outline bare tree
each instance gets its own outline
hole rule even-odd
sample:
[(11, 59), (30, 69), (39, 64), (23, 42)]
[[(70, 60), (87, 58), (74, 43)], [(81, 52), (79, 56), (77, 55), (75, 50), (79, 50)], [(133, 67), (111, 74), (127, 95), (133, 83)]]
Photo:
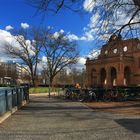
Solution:
[(99, 1), (94, 2), (94, 6), (92, 7), (93, 19), (95, 14), (96, 18), (96, 20), (97, 20), (95, 25), (93, 25), (93, 28), (97, 28), (98, 29), (98, 33), (99, 35), (116, 34), (120, 35), (120, 34), (124, 37), (128, 37), (139, 36), (140, 26), (140, 1), (138, 0), (111, 0), (105, 1), (107, 0), (103, 0), (99, 2)]
[(72, 65), (73, 64), (75, 64), (77, 62), (79, 53), (77, 49), (76, 44), (75, 42), (69, 40), (65, 34), (61, 32), (52, 33), (44, 30), (42, 41), (43, 52), (45, 57), (46, 57), (46, 72), (47, 76), (49, 79), (49, 85), (52, 86), (53, 80), (56, 75), (63, 69)]
[(79, 11), (79, 9), (83, 8), (78, 6), (81, 5), (83, 1), (84, 0), (26, 0), (29, 5), (31, 5), (31, 6), (36, 8), (38, 10), (35, 12), (39, 13), (43, 13), (50, 12), (57, 13), (61, 10), (65, 8), (66, 9), (68, 9), (75, 12)]
[(85, 87), (85, 69), (84, 68), (82, 69), (72, 68), (71, 71), (68, 76), (69, 76), (70, 79), (71, 77), (71, 84), (74, 85), (77, 83), (83, 88)]
[(85, 87), (85, 81), (86, 83), (85, 78), (85, 71), (84, 67), (83, 69), (79, 69), (74, 67), (70, 69), (64, 69), (60, 72), (58, 73), (54, 80), (55, 84), (56, 85), (63, 86), (63, 87), (67, 85), (76, 85), (78, 83), (82, 89), (83, 88)]
[(103, 35), (109, 37), (108, 35), (115, 33), (116, 34), (123, 34), (124, 37), (133, 36), (140, 36), (140, 0), (30, 0), (29, 3), (34, 7), (36, 7), (38, 12), (42, 12), (45, 13), (51, 11), (57, 13), (62, 9), (65, 8), (69, 9), (76, 12), (80, 10), (84, 7), (85, 10), (91, 12), (93, 15), (92, 19), (96, 19), (95, 20), (91, 28), (96, 28), (96, 29), (98, 36), (102, 36)]
[(37, 70), (37, 66), (39, 61), (39, 56), (41, 48), (40, 42), (40, 38), (39, 31), (38, 29), (33, 29), (28, 32), (24, 30), (19, 30), (14, 33), (13, 38), (13, 42), (11, 43), (7, 43), (5, 49), (7, 54), (11, 56), (11, 57), (15, 57), (20, 59), (22, 64), (23, 64), (27, 67), (23, 67), (28, 71), (30, 78), (31, 76), (31, 83), (34, 87), (35, 86), (35, 82)]

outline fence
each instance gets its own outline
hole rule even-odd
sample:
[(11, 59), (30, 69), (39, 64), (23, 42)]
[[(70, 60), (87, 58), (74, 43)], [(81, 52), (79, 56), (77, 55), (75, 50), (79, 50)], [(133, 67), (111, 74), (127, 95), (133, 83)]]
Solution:
[(9, 87), (5, 88), (0, 88), (0, 116), (1, 116), (7, 112), (12, 110), (15, 106), (16, 107), (18, 108), (22, 106), (23, 102), (23, 101), (27, 101), (28, 103), (29, 99), (29, 88), (26, 86), (22, 87), (18, 87), (10, 88), (11, 87), (7, 88)]

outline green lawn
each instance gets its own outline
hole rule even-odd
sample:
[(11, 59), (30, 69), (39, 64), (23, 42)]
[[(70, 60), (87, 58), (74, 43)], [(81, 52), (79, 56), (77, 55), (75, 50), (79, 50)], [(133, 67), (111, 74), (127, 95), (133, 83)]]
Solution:
[[(29, 93), (47, 93), (49, 91), (48, 87), (33, 87), (29, 89)], [(60, 88), (53, 88), (52, 87), (51, 92), (57, 92), (63, 90)]]

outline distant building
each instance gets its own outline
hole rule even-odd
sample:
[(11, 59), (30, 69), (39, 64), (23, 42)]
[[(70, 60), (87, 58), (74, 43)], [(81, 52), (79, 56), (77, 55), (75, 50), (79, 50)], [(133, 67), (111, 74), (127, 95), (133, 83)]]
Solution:
[(21, 65), (17, 63), (7, 62), (0, 62), (0, 84), (10, 84), (8, 85), (13, 84), (18, 84), (26, 82), (22, 79), (25, 79), (25, 75), (27, 75), (27, 71), (24, 70)]
[(27, 66), (24, 65), (24, 66), (17, 63), (16, 64), (16, 72), (17, 76), (16, 83), (19, 84), (29, 83), (30, 79), (29, 72), (28, 74), (27, 68), (28, 70)]
[(0, 62), (0, 83), (3, 84), (9, 84), (17, 82), (16, 81), (17, 75), (16, 68), (16, 64), (14, 63), (15, 64), (11, 63), (7, 62), (8, 63), (2, 62)]
[(101, 49), (101, 53), (98, 57), (97, 59), (87, 59), (86, 63), (87, 81), (87, 86), (90, 87), (102, 86), (104, 87), (123, 86), (140, 85), (140, 40), (138, 39), (132, 39), (122, 40), (121, 37), (115, 36), (117, 35), (112, 35), (110, 38), (110, 39), (107, 44), (103, 45)]

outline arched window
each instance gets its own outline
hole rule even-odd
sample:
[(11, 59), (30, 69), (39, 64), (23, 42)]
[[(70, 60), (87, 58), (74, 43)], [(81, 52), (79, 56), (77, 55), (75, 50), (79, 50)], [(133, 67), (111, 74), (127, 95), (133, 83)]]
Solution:
[(116, 47), (113, 51), (114, 54), (116, 54), (118, 50), (117, 49)]
[(103, 67), (100, 71), (100, 77), (101, 85), (104, 86), (107, 84), (106, 73), (106, 71)]
[(117, 86), (117, 71), (113, 66), (111, 69), (111, 80), (112, 86)]
[(92, 69), (92, 77), (98, 76), (96, 74), (96, 72), (97, 74), (96, 69)]
[(127, 46), (124, 46), (123, 51), (126, 52), (127, 52), (128, 48)]
[(97, 85), (97, 73), (96, 69), (92, 69), (91, 75), (92, 79), (92, 83), (94, 87)]
[(131, 71), (129, 67), (127, 65), (124, 70), (124, 85), (128, 85), (127, 86), (129, 85), (131, 81), (130, 82)]

